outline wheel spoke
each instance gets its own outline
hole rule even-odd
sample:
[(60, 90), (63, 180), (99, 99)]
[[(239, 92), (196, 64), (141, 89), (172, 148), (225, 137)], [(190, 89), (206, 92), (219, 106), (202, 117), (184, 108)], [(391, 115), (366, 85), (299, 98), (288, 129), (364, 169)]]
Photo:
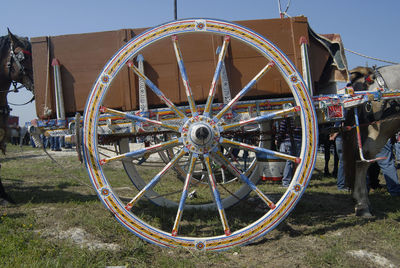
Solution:
[(231, 234), (228, 224), (224, 208), (223, 208), (216, 182), (212, 169), (209, 155), (207, 154), (205, 155), (204, 156), (205, 163), (207, 170), (208, 174), (209, 182), (214, 199), (217, 206), (221, 221), (222, 225), (224, 229), (224, 232), (227, 236)]
[(220, 53), (219, 53), (217, 65), (214, 74), (210, 89), (208, 98), (205, 106), (204, 115), (207, 116), (210, 114), (212, 103), (215, 95), (217, 83), (220, 75), (223, 61), (224, 61), (228, 45), (230, 40), (230, 36), (225, 36), (223, 44)]
[(139, 192), (125, 207), (129, 211), (137, 201), (144, 195), (147, 190), (152, 189), (155, 185), (168, 170), (174, 166), (177, 162), (186, 152), (182, 149), (180, 151), (157, 175)]
[(191, 155), (189, 167), (185, 181), (178, 209), (174, 224), (172, 231), (172, 236), (176, 236), (178, 232), (180, 222), (185, 204), (188, 194), (188, 190), (192, 177), (195, 165), (195, 163), (197, 159), (197, 155)]
[(241, 99), (253, 86), (262, 76), (272, 68), (275, 64), (274, 62), (269, 62), (250, 82), (227, 104), (214, 118), (215, 123), (216, 122), (228, 111), (233, 107), (235, 103)]
[(250, 151), (261, 154), (265, 154), (273, 156), (279, 158), (291, 161), (296, 163), (300, 163), (301, 159), (298, 157), (271, 150), (264, 148), (259, 147), (231, 140), (225, 138), (221, 138), (221, 143), (224, 144)]
[(261, 123), (261, 122), (266, 120), (270, 120), (276, 117), (278, 117), (289, 114), (289, 113), (298, 112), (300, 109), (299, 105), (295, 107), (291, 108), (269, 113), (264, 115), (252, 118), (247, 120), (243, 120), (236, 123), (231, 124), (222, 126), (222, 131), (237, 127), (241, 127), (249, 124), (256, 123)]
[(186, 69), (184, 65), (182, 54), (179, 46), (178, 39), (176, 35), (175, 34), (172, 38), (174, 49), (181, 75), (183, 84), (184, 84), (185, 88), (186, 95), (187, 97), (191, 112), (193, 117), (197, 115), (197, 111), (195, 103), (190, 85), (187, 75)]
[(227, 159), (224, 156), (221, 152), (217, 152), (212, 154), (212, 157), (215, 161), (228, 168), (229, 171), (234, 175), (238, 177), (245, 183), (254, 191), (255, 191), (260, 198), (267, 204), (269, 208), (273, 209), (276, 207), (274, 203), (244, 174), (239, 170)]
[(119, 155), (113, 157), (101, 159), (100, 161), (100, 165), (103, 165), (112, 161), (121, 160), (127, 158), (139, 158), (145, 156), (165, 150), (183, 144), (178, 140), (180, 139), (172, 139), (172, 140), (155, 145), (137, 150)]
[(145, 123), (149, 123), (150, 124), (155, 125), (173, 130), (177, 132), (179, 132), (179, 127), (166, 124), (165, 124), (160, 121), (150, 119), (145, 117), (139, 116), (132, 114), (119, 111), (102, 106), (101, 108), (100, 106), (100, 112), (104, 113), (108, 113), (116, 115), (119, 115), (131, 120), (138, 121)]
[(133, 61), (129, 60), (127, 64), (136, 74), (144, 80), (146, 84), (162, 101), (171, 109), (181, 118), (185, 118), (185, 115), (176, 107), (177, 106), (170, 101), (160, 90), (154, 83), (150, 80), (134, 65)]

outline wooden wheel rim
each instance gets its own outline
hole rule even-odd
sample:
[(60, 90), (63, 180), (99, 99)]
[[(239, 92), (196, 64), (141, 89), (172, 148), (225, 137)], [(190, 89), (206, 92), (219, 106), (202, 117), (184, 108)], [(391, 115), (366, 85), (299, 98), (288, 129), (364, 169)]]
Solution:
[[(315, 113), (312, 101), (308, 94), (302, 78), (294, 66), (280, 50), (267, 39), (248, 29), (239, 25), (219, 20), (201, 19), (188, 19), (164, 24), (147, 31), (131, 40), (115, 54), (105, 66), (95, 83), (88, 98), (84, 114), (83, 143), (85, 162), (92, 183), (104, 205), (114, 214), (118, 221), (128, 229), (143, 239), (161, 246), (174, 247), (182, 247), (201, 250), (222, 250), (235, 246), (245, 244), (269, 232), (287, 216), (299, 200), (307, 185), (314, 167), (316, 157), (317, 135), (317, 126)], [(275, 64), (289, 86), (297, 105), (301, 108), (299, 113), (302, 125), (302, 143), (300, 156), (301, 161), (293, 177), (291, 186), (281, 198), (274, 209), (269, 210), (266, 214), (248, 226), (236, 231), (229, 235), (222, 235), (203, 238), (174, 236), (147, 224), (125, 208), (125, 206), (113, 192), (104, 174), (98, 158), (96, 129), (99, 116), (99, 108), (111, 82), (128, 60), (149, 44), (166, 37), (182, 34), (189, 32), (206, 32), (223, 35), (227, 35), (241, 41), (254, 48)]]

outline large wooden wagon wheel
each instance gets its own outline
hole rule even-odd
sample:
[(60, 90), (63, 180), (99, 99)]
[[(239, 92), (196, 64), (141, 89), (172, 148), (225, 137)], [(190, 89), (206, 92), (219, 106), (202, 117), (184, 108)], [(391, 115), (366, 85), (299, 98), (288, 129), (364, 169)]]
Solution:
[[(83, 138), (83, 147), (86, 166), (91, 180), (101, 200), (122, 225), (143, 239), (161, 246), (190, 248), (201, 250), (221, 250), (248, 243), (272, 230), (289, 214), (304, 192), (312, 173), (316, 157), (317, 135), (316, 119), (312, 101), (308, 94), (302, 78), (288, 58), (268, 40), (247, 28), (224, 21), (205, 19), (189, 19), (164, 24), (147, 31), (131, 40), (116, 53), (103, 69), (89, 95), (84, 115)], [(145, 81), (147, 86), (175, 116), (176, 120), (171, 121), (150, 119), (147, 117), (108, 108), (104, 103), (111, 84), (117, 75), (127, 65)], [(150, 125), (174, 133), (169, 139), (146, 147), (132, 148), (125, 146), (128, 152), (116, 156), (106, 157), (99, 155), (99, 118), (108, 114), (117, 115)], [(138, 69), (132, 61), (139, 53), (163, 40), (170, 40), (173, 49), (162, 53), (173, 53), (176, 57), (186, 94), (188, 111), (181, 108), (180, 104), (172, 102), (170, 98)], [(179, 40), (188, 34), (192, 35), (211, 36), (222, 39), (222, 48), (217, 57), (210, 88), (205, 103), (195, 103), (190, 84), (190, 78), (193, 74), (186, 71), (185, 60)], [(268, 79), (267, 72), (272, 69), (277, 70), (291, 90), (294, 105), (277, 111), (253, 116), (238, 122), (226, 123), (224, 116), (249, 94), (253, 85), (261, 79)], [(231, 41), (240, 42), (265, 57), (265, 65), (252, 75), (252, 79), (223, 107), (215, 104), (218, 77), (229, 45)], [(283, 154), (225, 134), (238, 128), (245, 128), (250, 125), (257, 126), (284, 116), (295, 116), (300, 119), (302, 130), (302, 142), (299, 156)], [(297, 166), (290, 186), (281, 192), (268, 189), (268, 185), (256, 185), (250, 175), (230, 161), (225, 154), (231, 147), (257, 154), (269, 155), (295, 162)], [(106, 170), (119, 161), (136, 161), (174, 148), (174, 157), (162, 167), (143, 170), (138, 167), (135, 171), (146, 183), (137, 190), (129, 188), (125, 191), (120, 191), (124, 186), (120, 176)], [(224, 189), (216, 181), (215, 167), (224, 169), (239, 179), (241, 188), (244, 184), (250, 190), (250, 194), (265, 204), (261, 212), (253, 206), (243, 202), (229, 209), (225, 209), (222, 202)], [(208, 211), (191, 209), (189, 205), (196, 205), (196, 201), (189, 202), (188, 194), (195, 185), (193, 178), (194, 170), (203, 170), (209, 197), (213, 205)], [(148, 201), (149, 197), (148, 192), (155, 189), (159, 191), (169, 187), (176, 188), (178, 207), (153, 206)], [(185, 179), (181, 184), (173, 182), (173, 177), (178, 177), (173, 171), (174, 166), (186, 162)], [(231, 191), (227, 198), (235, 193)]]

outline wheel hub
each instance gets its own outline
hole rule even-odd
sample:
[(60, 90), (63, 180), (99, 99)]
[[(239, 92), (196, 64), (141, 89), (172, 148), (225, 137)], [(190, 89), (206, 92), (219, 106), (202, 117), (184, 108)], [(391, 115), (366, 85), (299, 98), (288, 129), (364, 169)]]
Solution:
[(220, 134), (219, 129), (216, 124), (213, 120), (207, 117), (203, 116), (197, 116), (187, 120), (185, 124), (183, 125), (181, 133), (182, 133), (182, 139), (183, 143), (188, 150), (195, 153), (199, 154), (203, 154), (207, 153), (211, 151), (216, 147), (218, 143), (220, 138)]

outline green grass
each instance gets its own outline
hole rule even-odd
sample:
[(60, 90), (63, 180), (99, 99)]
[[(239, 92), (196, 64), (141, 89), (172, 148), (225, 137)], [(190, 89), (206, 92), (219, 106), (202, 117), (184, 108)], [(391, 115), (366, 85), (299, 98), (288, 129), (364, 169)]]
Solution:
[[(322, 163), (318, 162), (309, 186), (296, 208), (283, 223), (263, 238), (250, 245), (217, 253), (193, 252), (187, 250), (162, 248), (144, 242), (121, 226), (99, 201), (94, 190), (85, 184), (90, 184), (85, 167), (73, 156), (56, 159), (68, 170), (61, 168), (46, 157), (36, 157), (41, 154), (40, 149), (22, 148), (9, 146), (7, 156), (1, 159), (2, 165), (0, 176), (8, 192), (17, 202), (16, 206), (0, 207), (0, 267), (101, 267), (116, 265), (131, 267), (274, 267), (375, 267), (371, 263), (357, 259), (349, 255), (347, 251), (360, 249), (383, 256), (395, 265), (400, 265), (400, 242), (400, 216), (399, 199), (390, 197), (386, 191), (371, 193), (370, 198), (375, 217), (370, 219), (358, 218), (354, 216), (353, 202), (348, 193), (336, 191), (336, 178), (322, 176)], [(185, 211), (181, 227), (183, 232), (192, 236), (219, 235), (221, 227), (218, 215), (211, 211)], [(142, 199), (135, 211), (153, 225), (167, 229), (171, 228), (176, 211), (172, 209), (160, 208)], [(253, 209), (256, 204), (247, 200), (226, 211), (232, 229), (239, 229), (258, 218), (263, 213)], [(123, 188), (129, 181), (122, 177), (121, 167), (116, 164), (107, 167), (106, 173), (111, 176), (123, 193), (131, 197), (134, 192)], [(279, 196), (283, 191), (277, 184), (263, 183), (258, 186), (273, 196)], [(76, 229), (83, 230), (86, 243), (79, 243), (67, 234)], [(102, 248), (92, 249), (87, 245), (93, 242), (108, 245), (117, 245), (119, 249)], [(175, 190), (176, 186), (166, 182), (159, 190), (167, 192)], [(174, 176), (172, 171), (165, 180), (172, 180)], [(157, 171), (149, 170), (148, 177), (154, 175)], [(202, 202), (208, 198), (205, 190)], [(190, 220), (195, 224), (186, 224)], [(234, 184), (228, 186), (234, 188)]]

